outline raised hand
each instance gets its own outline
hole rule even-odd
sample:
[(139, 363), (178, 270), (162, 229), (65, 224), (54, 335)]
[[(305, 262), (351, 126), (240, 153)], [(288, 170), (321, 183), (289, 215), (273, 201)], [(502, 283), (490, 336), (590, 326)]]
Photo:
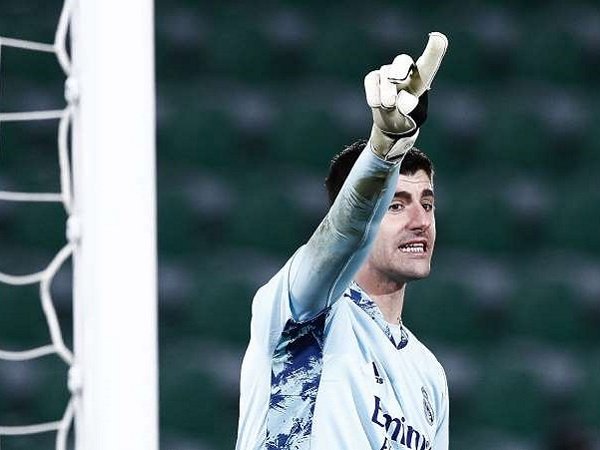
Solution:
[(373, 118), (373, 126), (370, 138), (371, 145), (377, 154), (387, 160), (397, 160), (414, 145), (420, 128), (427, 116), (428, 97), (427, 93), (438, 70), (447, 48), (448, 42), (446, 36), (438, 32), (431, 32), (427, 45), (423, 53), (415, 63), (409, 55), (403, 54), (397, 56), (391, 64), (382, 66), (379, 70), (372, 71), (365, 78), (364, 82), (367, 101), (372, 110)]

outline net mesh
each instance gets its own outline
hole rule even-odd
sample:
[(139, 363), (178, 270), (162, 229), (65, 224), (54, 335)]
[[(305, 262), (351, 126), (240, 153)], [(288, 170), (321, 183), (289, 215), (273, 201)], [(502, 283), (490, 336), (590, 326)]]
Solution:
[(23, 285), (38, 285), (40, 301), (49, 331), (49, 344), (16, 352), (0, 348), (0, 359), (10, 361), (22, 361), (35, 359), (50, 355), (56, 355), (69, 367), (69, 380), (68, 384), (71, 394), (62, 416), (55, 421), (17, 426), (4, 426), (0, 423), (0, 449), (3, 436), (25, 435), (50, 432), (56, 432), (56, 450), (65, 450), (67, 446), (67, 439), (74, 419), (80, 386), (72, 352), (65, 344), (51, 293), (51, 287), (54, 277), (72, 255), (77, 244), (78, 233), (75, 218), (71, 217), (72, 207), (72, 176), (70, 164), (69, 132), (76, 100), (76, 91), (71, 80), (71, 64), (67, 48), (67, 37), (74, 0), (66, 0), (63, 4), (53, 43), (49, 44), (10, 38), (0, 37), (0, 68), (2, 64), (2, 50), (7, 47), (36, 52), (44, 52), (54, 54), (65, 75), (65, 107), (60, 110), (13, 112), (0, 112), (0, 125), (5, 122), (59, 120), (57, 143), (60, 172), (60, 192), (28, 192), (0, 191), (0, 201), (21, 202), (57, 202), (62, 204), (68, 217), (65, 227), (67, 242), (41, 271), (24, 275), (16, 275), (0, 272), (0, 283), (16, 286)]

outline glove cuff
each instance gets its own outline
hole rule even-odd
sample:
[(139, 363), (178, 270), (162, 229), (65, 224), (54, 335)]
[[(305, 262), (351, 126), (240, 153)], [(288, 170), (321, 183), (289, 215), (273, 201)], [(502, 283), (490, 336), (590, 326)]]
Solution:
[(379, 157), (387, 161), (396, 161), (401, 159), (407, 151), (411, 149), (414, 145), (418, 136), (419, 132), (418, 128), (409, 135), (400, 136), (387, 134), (380, 130), (377, 126), (373, 125), (369, 141), (371, 145), (370, 146), (375, 154)]

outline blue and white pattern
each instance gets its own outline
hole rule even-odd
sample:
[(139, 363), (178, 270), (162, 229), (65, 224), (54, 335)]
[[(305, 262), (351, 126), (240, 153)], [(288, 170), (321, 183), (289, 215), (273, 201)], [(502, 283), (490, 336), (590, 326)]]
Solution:
[(288, 320), (273, 356), (272, 370), (271, 393), (267, 418), (267, 434), (264, 448), (271, 450), (296, 450), (308, 447), (311, 431), (314, 409), (322, 370), (323, 350), (323, 333), (329, 307), (311, 321), (300, 323)]
[(397, 349), (403, 349), (408, 343), (408, 335), (403, 326), (400, 329), (400, 336), (395, 337), (390, 327), (390, 325), (384, 318), (379, 308), (360, 288), (355, 282), (352, 282), (350, 287), (343, 296), (345, 297), (349, 297), (353, 302), (367, 313), (378, 325)]

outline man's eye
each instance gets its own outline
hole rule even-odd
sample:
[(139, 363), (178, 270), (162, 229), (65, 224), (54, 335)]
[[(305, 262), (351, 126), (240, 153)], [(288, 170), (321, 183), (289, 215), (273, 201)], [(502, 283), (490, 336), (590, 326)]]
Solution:
[(393, 203), (388, 207), (388, 211), (396, 212), (401, 210), (404, 209), (404, 205), (400, 203), (396, 202), (397, 203)]
[(434, 205), (431, 203), (423, 203), (422, 205), (425, 210), (428, 211), (428, 212), (433, 210), (434, 209)]

